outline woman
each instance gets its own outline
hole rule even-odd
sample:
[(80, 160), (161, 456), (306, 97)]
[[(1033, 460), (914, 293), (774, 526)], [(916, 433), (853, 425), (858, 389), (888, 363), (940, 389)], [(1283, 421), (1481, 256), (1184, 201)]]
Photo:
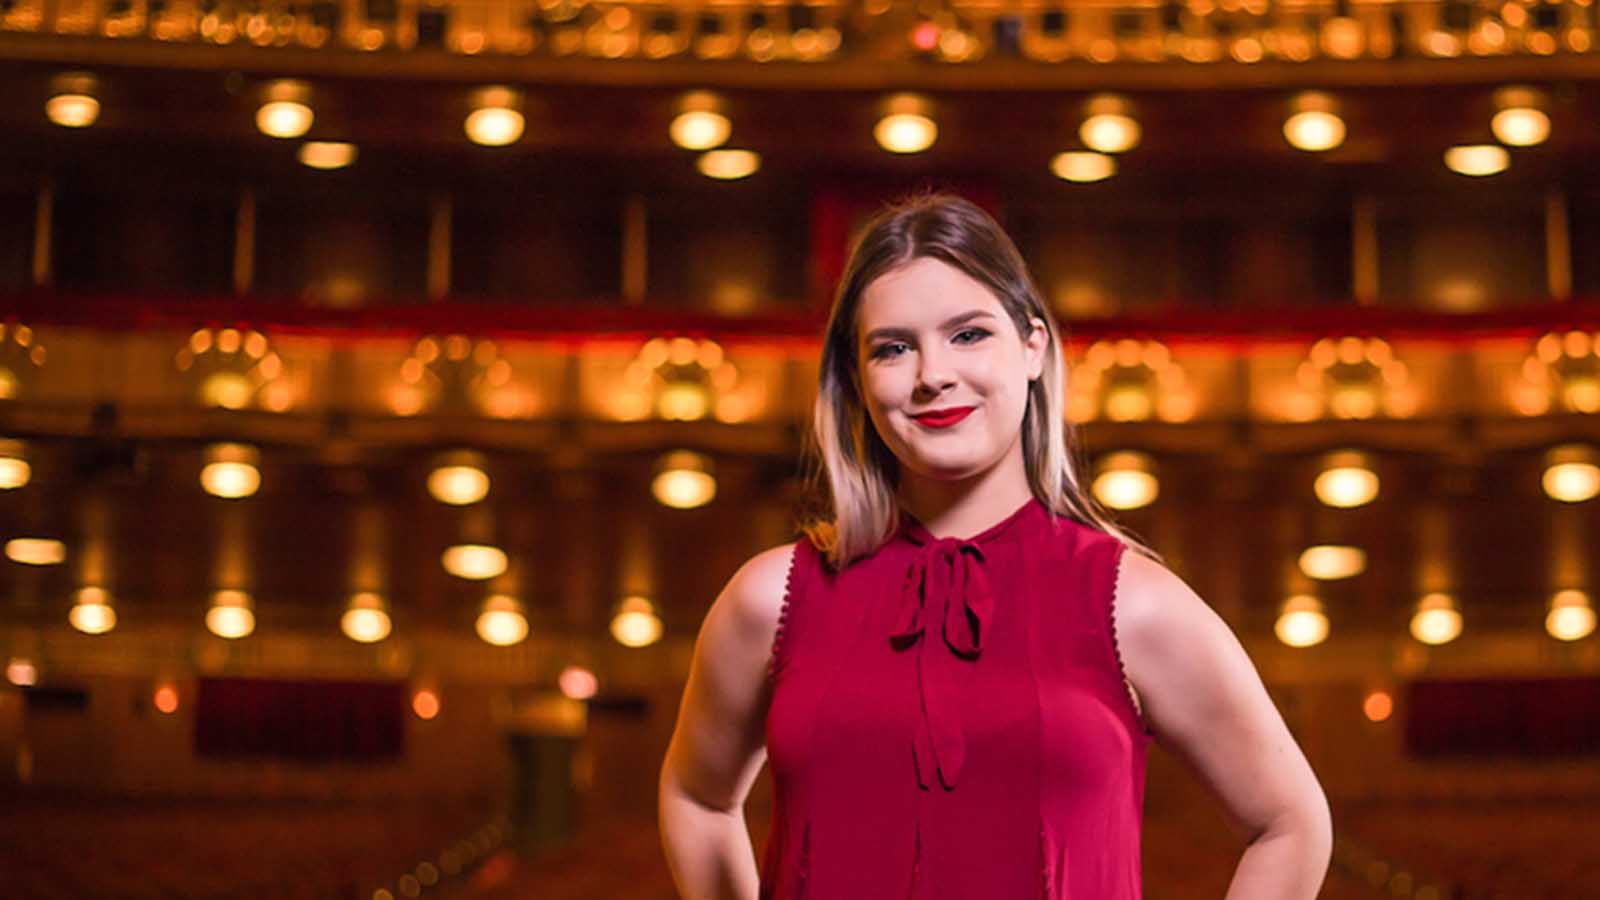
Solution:
[[(1056, 327), (1012, 242), (981, 208), (949, 194), (926, 194), (893, 204), (871, 220), (853, 250), (826, 330), (813, 436), (833, 508), (830, 521), (806, 523), (804, 539), (756, 554), (733, 575), (705, 618), (660, 781), (660, 829), (673, 878), (685, 898), (959, 898), (1127, 900), (1141, 896), (1139, 840), (1146, 745), (1156, 739), (1191, 765), (1250, 840), (1228, 891), (1228, 900), (1314, 898), (1331, 857), (1331, 817), (1319, 783), (1228, 626), (1148, 549), (1114, 525), (1084, 490), (1063, 405), (1064, 381)], [(771, 836), (758, 872), (741, 807), (764, 760), (771, 764), (775, 803)]]

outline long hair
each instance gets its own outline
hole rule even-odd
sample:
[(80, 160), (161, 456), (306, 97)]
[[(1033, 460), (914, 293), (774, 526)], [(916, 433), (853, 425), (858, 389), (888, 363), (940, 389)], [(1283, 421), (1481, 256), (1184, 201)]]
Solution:
[(1056, 321), (1041, 299), (1019, 251), (994, 219), (972, 202), (947, 192), (931, 191), (909, 195), (882, 208), (868, 222), (853, 248), (836, 292), (825, 331), (811, 431), (805, 453), (809, 494), (830, 508), (823, 515), (802, 515), (801, 528), (836, 572), (875, 550), (892, 537), (900, 519), (896, 490), (900, 464), (873, 427), (862, 401), (862, 385), (857, 356), (857, 316), (864, 290), (878, 278), (918, 258), (931, 257), (951, 265), (990, 289), (1022, 335), (1030, 332), (1032, 316), (1045, 321), (1049, 336), (1042, 375), (1030, 383), (1022, 427), (1023, 453), (1030, 490), (1048, 509), (1111, 535), (1137, 551), (1160, 562), (1160, 555), (1114, 522), (1085, 487), (1081, 474), (1085, 469), (1074, 425), (1064, 416), (1065, 374)]

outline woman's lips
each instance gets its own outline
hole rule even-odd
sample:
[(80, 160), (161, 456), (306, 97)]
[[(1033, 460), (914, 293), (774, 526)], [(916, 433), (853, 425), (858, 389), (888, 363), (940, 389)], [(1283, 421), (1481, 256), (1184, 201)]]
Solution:
[(928, 427), (939, 428), (949, 427), (961, 421), (976, 408), (968, 406), (954, 409), (949, 412), (940, 414), (926, 414), (913, 416), (918, 422)]

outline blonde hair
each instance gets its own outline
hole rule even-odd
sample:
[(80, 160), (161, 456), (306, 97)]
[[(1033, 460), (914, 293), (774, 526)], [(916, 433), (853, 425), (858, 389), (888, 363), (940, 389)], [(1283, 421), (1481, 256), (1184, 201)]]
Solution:
[(1019, 251), (994, 219), (972, 202), (949, 193), (930, 191), (908, 196), (885, 206), (867, 222), (840, 280), (824, 335), (818, 389), (805, 454), (809, 500), (824, 506), (827, 512), (801, 516), (801, 528), (835, 571), (874, 551), (892, 537), (898, 524), (898, 460), (879, 437), (863, 405), (857, 343), (857, 316), (863, 293), (874, 280), (917, 258), (932, 257), (952, 266), (989, 288), (1022, 335), (1030, 332), (1032, 316), (1045, 321), (1049, 337), (1042, 375), (1029, 383), (1027, 406), (1022, 425), (1023, 454), (1031, 492), (1050, 510), (1107, 533), (1152, 559), (1162, 560), (1154, 550), (1116, 524), (1085, 487), (1080, 473), (1085, 471), (1074, 425), (1064, 417), (1065, 375), (1056, 322), (1039, 295)]

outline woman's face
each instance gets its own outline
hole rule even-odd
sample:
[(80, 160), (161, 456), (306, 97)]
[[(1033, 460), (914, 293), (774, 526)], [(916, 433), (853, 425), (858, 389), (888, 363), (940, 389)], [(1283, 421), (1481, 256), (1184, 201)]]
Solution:
[[(1030, 333), (1024, 341), (998, 299), (982, 284), (946, 262), (922, 256), (876, 279), (863, 291), (857, 315), (858, 355), (865, 405), (878, 434), (907, 471), (938, 480), (959, 479), (987, 470), (1012, 454), (1021, 462), (1020, 432), (1028, 398), (1029, 380), (1041, 374), (1048, 335), (1044, 322), (1035, 316)], [(938, 427), (913, 417), (927, 411), (969, 407), (972, 411), (953, 425)]]

